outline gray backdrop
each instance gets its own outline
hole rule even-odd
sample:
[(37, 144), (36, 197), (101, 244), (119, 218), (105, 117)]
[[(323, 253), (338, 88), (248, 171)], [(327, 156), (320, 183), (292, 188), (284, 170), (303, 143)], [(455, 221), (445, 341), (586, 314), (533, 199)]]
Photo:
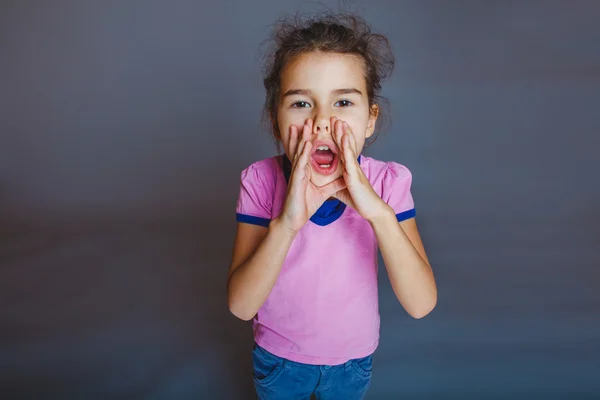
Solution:
[[(323, 10), (323, 3), (283, 1), (3, 1), (0, 5), (0, 387), (2, 398), (252, 399), (251, 326), (232, 317), (226, 307), (225, 282), (235, 226), (234, 215), (240, 171), (250, 163), (276, 152), (268, 134), (259, 124), (262, 101), (260, 46), (272, 21), (287, 12)], [(477, 2), (473, 1), (377, 1), (345, 3), (345, 8), (361, 12), (380, 31), (390, 36), (398, 66), (383, 92), (391, 101), (392, 128), (366, 154), (382, 159), (399, 161), (412, 169), (419, 224), (439, 284), (439, 305), (425, 320), (412, 320), (396, 301), (384, 271), (381, 276), (382, 341), (373, 361), (375, 370), (369, 399), (430, 398), (600, 398), (600, 185), (598, 161), (600, 117), (600, 1)]]

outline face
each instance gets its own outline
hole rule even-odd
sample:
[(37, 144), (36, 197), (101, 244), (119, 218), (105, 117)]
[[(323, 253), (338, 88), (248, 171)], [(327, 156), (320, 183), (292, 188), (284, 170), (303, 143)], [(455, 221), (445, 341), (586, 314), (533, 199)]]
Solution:
[(364, 147), (365, 139), (373, 135), (377, 113), (377, 106), (370, 112), (364, 68), (359, 59), (353, 55), (316, 52), (309, 52), (292, 59), (286, 66), (281, 77), (281, 93), (276, 117), (282, 144), (289, 159), (293, 160), (296, 150), (289, 147), (291, 130), (294, 125), (300, 134), (306, 122), (311, 119), (312, 129), (311, 181), (317, 186), (322, 186), (342, 176), (342, 165), (339, 159), (342, 150), (334, 143), (332, 117), (347, 122), (355, 138), (357, 146), (357, 157)]

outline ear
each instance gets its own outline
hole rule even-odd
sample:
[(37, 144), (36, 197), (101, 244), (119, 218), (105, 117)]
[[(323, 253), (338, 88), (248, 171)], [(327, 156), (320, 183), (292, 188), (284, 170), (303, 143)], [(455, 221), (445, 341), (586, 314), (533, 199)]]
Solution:
[(373, 104), (370, 108), (369, 113), (369, 117), (367, 127), (366, 136), (364, 137), (368, 138), (372, 136), (375, 130), (376, 122), (377, 119), (379, 115), (379, 111), (380, 111), (379, 107), (377, 104)]

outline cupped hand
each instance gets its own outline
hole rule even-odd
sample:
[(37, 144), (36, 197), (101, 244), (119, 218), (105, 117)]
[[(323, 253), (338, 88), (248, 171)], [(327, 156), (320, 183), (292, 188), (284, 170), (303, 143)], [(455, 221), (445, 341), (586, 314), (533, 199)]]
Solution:
[(291, 156), (292, 166), (286, 197), (282, 212), (278, 218), (288, 230), (295, 232), (299, 231), (326, 200), (347, 187), (344, 178), (339, 178), (321, 187), (314, 186), (310, 178), (312, 172), (310, 164), (312, 149), (312, 144), (310, 140), (312, 134), (313, 120), (307, 119), (300, 132), (294, 124), (290, 128), (290, 137), (287, 154)]
[(334, 140), (339, 149), (340, 159), (343, 170), (343, 178), (346, 184), (346, 188), (337, 192), (334, 196), (357, 211), (362, 217), (370, 221), (382, 215), (387, 212), (389, 207), (387, 205), (374, 190), (368, 179), (361, 168), (358, 159), (357, 142), (347, 122), (340, 120), (336, 118), (332, 118), (332, 127)]

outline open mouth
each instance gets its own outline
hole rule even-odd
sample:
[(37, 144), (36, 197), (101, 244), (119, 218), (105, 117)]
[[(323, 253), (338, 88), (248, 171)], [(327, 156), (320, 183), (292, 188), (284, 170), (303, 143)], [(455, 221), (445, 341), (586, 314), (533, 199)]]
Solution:
[(333, 144), (321, 143), (315, 143), (313, 151), (311, 157), (311, 163), (314, 170), (320, 174), (325, 175), (330, 175), (336, 171), (339, 157), (338, 157), (336, 148)]

